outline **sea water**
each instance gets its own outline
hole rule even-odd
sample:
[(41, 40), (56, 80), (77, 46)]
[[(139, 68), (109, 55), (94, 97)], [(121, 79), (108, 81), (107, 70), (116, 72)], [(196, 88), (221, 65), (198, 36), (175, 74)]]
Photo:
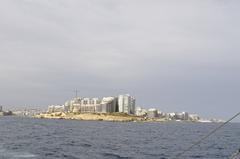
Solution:
[[(214, 123), (202, 123), (180, 122), (147, 123), (129, 122), (124, 123), (118, 122), (88, 121), (66, 120), (44, 119), (40, 119), (13, 117), (0, 117), (0, 159), (170, 159), (188, 147), (220, 124)], [(240, 123), (230, 123), (205, 140), (200, 145), (196, 146), (190, 151), (180, 158), (187, 159), (201, 158), (206, 159), (221, 159), (228, 158), (240, 148)]]

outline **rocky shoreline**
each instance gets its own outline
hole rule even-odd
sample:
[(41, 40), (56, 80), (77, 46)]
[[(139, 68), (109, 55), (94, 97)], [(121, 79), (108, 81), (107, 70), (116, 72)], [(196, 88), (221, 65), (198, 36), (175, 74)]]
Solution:
[[(33, 118), (46, 119), (59, 119), (74, 120), (93, 121), (101, 121), (120, 122), (171, 122), (169, 121), (176, 122), (184, 122), (203, 123), (207, 123), (212, 122), (214, 121), (202, 120), (193, 121), (187, 120), (169, 120), (165, 118), (149, 118), (141, 116), (130, 115), (122, 113), (68, 113), (60, 112), (57, 112), (53, 113), (43, 113), (36, 115), (33, 116)], [(214, 123), (218, 123), (220, 122), (216, 122)]]
[(121, 122), (142, 122), (153, 121), (157, 121), (161, 122), (166, 120), (163, 119), (157, 120), (156, 119), (152, 120), (137, 116), (120, 113), (82, 113), (62, 113), (58, 112), (60, 113), (48, 113), (36, 115), (35, 114), (34, 118), (55, 119), (62, 119), (73, 120), (77, 120), (96, 121), (102, 121)]
[(0, 116), (12, 116), (14, 114), (10, 111), (7, 111), (7, 112), (0, 111)]
[(33, 117), (37, 118), (41, 118), (54, 119), (65, 119), (80, 120), (97, 121), (111, 121), (128, 122), (138, 120), (139, 120), (139, 118), (135, 116), (133, 116), (117, 113), (112, 114), (94, 113), (59, 113), (48, 113), (44, 114), (40, 114)]

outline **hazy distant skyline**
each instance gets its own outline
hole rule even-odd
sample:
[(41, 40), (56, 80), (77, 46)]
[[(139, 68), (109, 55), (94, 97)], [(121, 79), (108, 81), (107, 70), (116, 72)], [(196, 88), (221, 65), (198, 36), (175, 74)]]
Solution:
[(240, 91), (240, 70), (240, 48), (239, 41), (240, 33), (239, 8), (240, 2), (236, 0), (225, 1), (221, 0), (211, 0), (207, 1), (195, 0), (165, 0), (161, 1), (155, 0), (124, 0), (118, 1), (108, 0), (3, 0), (0, 3), (0, 72), (1, 79), (0, 86), (0, 105), (11, 106), (36, 105), (44, 107), (51, 104), (61, 104), (74, 96), (74, 90), (78, 88), (80, 96), (101, 97), (128, 93), (136, 97), (138, 106), (155, 107), (165, 112), (180, 111), (186, 111), (208, 117), (227, 118), (240, 111), (239, 95)]

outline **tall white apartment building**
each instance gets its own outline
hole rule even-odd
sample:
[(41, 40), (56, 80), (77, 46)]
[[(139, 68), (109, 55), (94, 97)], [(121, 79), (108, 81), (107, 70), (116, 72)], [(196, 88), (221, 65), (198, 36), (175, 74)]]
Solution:
[(133, 97), (128, 94), (124, 95), (119, 95), (118, 98), (118, 106), (119, 112), (130, 114), (135, 114), (135, 98)]

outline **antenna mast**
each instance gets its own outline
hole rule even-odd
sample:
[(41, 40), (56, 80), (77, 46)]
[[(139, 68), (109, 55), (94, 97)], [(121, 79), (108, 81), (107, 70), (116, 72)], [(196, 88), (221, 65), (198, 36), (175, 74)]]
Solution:
[(75, 98), (79, 97), (78, 96), (78, 92), (79, 92), (76, 88), (75, 93)]

